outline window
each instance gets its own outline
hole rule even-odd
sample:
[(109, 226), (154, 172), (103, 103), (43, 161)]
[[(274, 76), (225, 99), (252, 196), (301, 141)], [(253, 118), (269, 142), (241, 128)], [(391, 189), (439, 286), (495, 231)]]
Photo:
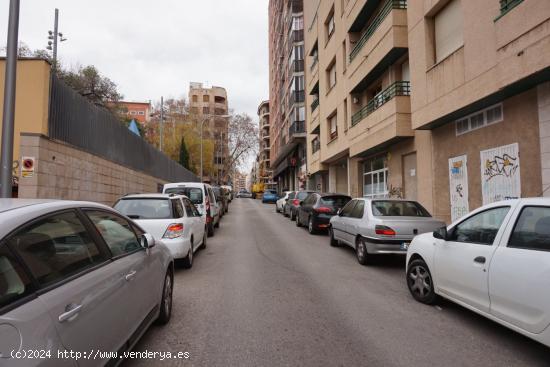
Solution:
[(304, 21), (303, 17), (299, 16), (301, 17), (294, 17), (293, 20), (293, 30), (303, 30), (304, 28)]
[(363, 196), (373, 198), (385, 197), (388, 194), (387, 181), (388, 174), (387, 161), (385, 156), (380, 156), (365, 161), (363, 165)]
[(209, 102), (210, 100), (209, 95), (203, 95), (203, 102)]
[(340, 216), (345, 217), (350, 217), (353, 210), (358, 200), (352, 200), (346, 204), (342, 209), (340, 213)]
[(180, 195), (184, 195), (188, 197), (194, 205), (195, 204), (202, 204), (203, 200), (203, 192), (201, 188), (180, 187), (177, 187), (173, 188), (169, 188), (165, 190), (165, 193), (170, 194), (172, 193)]
[(146, 113), (143, 111), (138, 111), (138, 115), (143, 115)]
[(198, 95), (193, 95), (192, 98), (193, 103), (194, 102), (198, 102)]
[(142, 248), (135, 234), (126, 220), (114, 214), (103, 211), (87, 211), (86, 213), (95, 226), (98, 231), (105, 241), (111, 252), (114, 258), (115, 257), (126, 254), (131, 253)]
[(337, 80), (336, 79), (337, 75), (336, 74), (336, 64), (334, 60), (331, 65), (327, 70), (327, 76), (328, 88), (329, 90), (333, 88), (336, 84)]
[(357, 203), (352, 211), (351, 216), (351, 217), (360, 219), (363, 218), (364, 213), (364, 209), (365, 203), (363, 200), (358, 200)]
[(8, 240), (8, 244), (22, 259), (38, 282), (42, 285), (48, 285), (60, 281), (103, 262), (107, 260), (107, 256), (101, 253), (75, 212), (71, 211), (54, 215), (38, 221), (21, 230)]
[(486, 126), (500, 122), (503, 120), (503, 107), (502, 103), (495, 105), (474, 113), (458, 120), (455, 122), (456, 128), (456, 136), (461, 135), (474, 130), (482, 128)]
[(183, 207), (183, 205), (180, 199), (173, 199), (175, 200), (171, 200), (174, 213), (174, 218), (181, 218), (185, 217), (185, 213)]
[(431, 217), (428, 211), (424, 208), (418, 203), (413, 201), (406, 201), (384, 200), (378, 200), (372, 202), (372, 211), (374, 216), (396, 216), (419, 217)]
[(450, 237), (450, 241), (488, 245), (492, 245), (501, 226), (504, 219), (509, 211), (510, 207), (499, 207), (497, 208), (492, 208), (474, 215), (466, 219), (451, 230)]
[(330, 117), (328, 122), (329, 130), (329, 140), (333, 140), (338, 137), (337, 126), (337, 114), (334, 114), (334, 115)]
[(114, 209), (132, 219), (167, 219), (172, 218), (172, 211), (169, 200), (165, 199), (149, 198), (128, 198), (126, 199), (121, 199), (115, 204)]
[(343, 121), (344, 123), (344, 131), (345, 133), (348, 129), (348, 108), (347, 99), (348, 98), (344, 99), (343, 109), (344, 115)]
[(135, 111), (130, 111), (131, 116), (132, 115), (136, 115), (138, 113)]
[(188, 217), (200, 217), (201, 215), (193, 204), (189, 199), (183, 199), (183, 203)]
[(458, 49), (463, 46), (463, 25), (462, 12), (460, 0), (451, 0), (445, 7), (436, 14), (434, 18), (435, 52), (435, 57), (436, 63), (438, 63)]
[(26, 296), (32, 292), (32, 284), (30, 279), (20, 264), (13, 256), (6, 245), (0, 247), (0, 309)]
[(345, 73), (347, 69), (347, 52), (346, 41), (345, 39), (342, 43), (342, 58), (343, 72)]
[(524, 207), (515, 226), (509, 242), (508, 247), (535, 250), (550, 251), (550, 207)]
[(210, 111), (209, 107), (203, 107), (203, 114), (209, 114), (210, 112)]
[(334, 9), (332, 9), (330, 14), (325, 24), (327, 38), (326, 36), (326, 41), (328, 44), (328, 42), (332, 36), (335, 30), (334, 13)]

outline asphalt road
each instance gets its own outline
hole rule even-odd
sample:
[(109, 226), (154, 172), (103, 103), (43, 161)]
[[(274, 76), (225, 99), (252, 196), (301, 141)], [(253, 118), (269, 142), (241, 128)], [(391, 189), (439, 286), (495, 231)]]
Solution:
[(385, 258), (375, 266), (365, 267), (358, 264), (351, 249), (330, 247), (326, 235), (312, 236), (281, 215), (275, 213), (273, 205), (264, 205), (253, 199), (236, 199), (231, 204), (229, 214), (224, 217), (214, 238), (209, 238), (207, 249), (197, 253), (193, 268), (189, 270), (178, 269), (175, 276), (174, 307), (171, 323), (163, 327), (153, 326), (136, 346), (135, 351), (189, 352), (189, 359), (156, 361), (148, 360), (128, 360), (123, 366), (406, 366), (550, 366), (550, 349), (543, 346), (461, 307), (444, 301), (435, 307), (419, 304), (410, 297), (404, 281), (404, 259), (399, 257)]

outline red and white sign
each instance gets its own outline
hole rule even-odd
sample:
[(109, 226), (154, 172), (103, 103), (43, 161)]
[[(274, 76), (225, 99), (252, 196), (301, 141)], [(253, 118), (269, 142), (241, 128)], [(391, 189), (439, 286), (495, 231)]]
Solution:
[(22, 157), (21, 162), (21, 177), (24, 178), (29, 178), (34, 176), (35, 166), (35, 157)]

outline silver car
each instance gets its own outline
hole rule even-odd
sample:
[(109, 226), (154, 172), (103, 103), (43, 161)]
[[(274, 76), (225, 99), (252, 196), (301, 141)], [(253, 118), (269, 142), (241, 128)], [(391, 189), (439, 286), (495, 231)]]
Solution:
[(341, 242), (355, 249), (358, 262), (363, 265), (372, 264), (375, 256), (385, 254), (401, 254), (406, 255), (409, 244), (416, 235), (433, 231), (444, 226), (444, 222), (434, 219), (425, 208), (415, 201), (387, 199), (370, 199), (358, 198), (351, 201), (339, 211), (337, 216), (331, 217), (329, 229), (330, 241), (331, 246), (338, 246)]
[(121, 359), (113, 354), (130, 350), (150, 324), (156, 320), (163, 324), (169, 321), (172, 309), (173, 260), (168, 249), (130, 220), (107, 206), (86, 202), (9, 199), (0, 199), (0, 365), (5, 366), (90, 366), (116, 365)]

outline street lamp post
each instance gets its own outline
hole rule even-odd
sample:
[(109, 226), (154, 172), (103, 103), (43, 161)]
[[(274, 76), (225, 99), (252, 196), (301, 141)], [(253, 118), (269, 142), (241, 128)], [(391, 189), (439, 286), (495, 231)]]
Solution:
[(4, 99), (4, 106), (2, 126), (2, 133), (0, 167), (0, 197), (4, 198), (8, 198), (12, 197), (13, 152), (14, 136), (14, 127), (16, 88), (16, 75), (18, 48), (18, 38), (19, 20), (20, 0), (10, 0), (9, 17), (7, 44), (7, 56), (5, 74)]
[(50, 29), (48, 39), (49, 39), (47, 49), (52, 50), (53, 58), (52, 68), (57, 71), (57, 63), (58, 37), (60, 42), (64, 42), (68, 39), (64, 38), (62, 33), (58, 32), (59, 9), (55, 8), (54, 29), (52, 32)]

